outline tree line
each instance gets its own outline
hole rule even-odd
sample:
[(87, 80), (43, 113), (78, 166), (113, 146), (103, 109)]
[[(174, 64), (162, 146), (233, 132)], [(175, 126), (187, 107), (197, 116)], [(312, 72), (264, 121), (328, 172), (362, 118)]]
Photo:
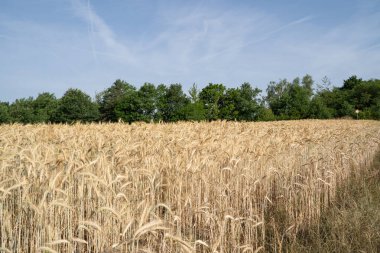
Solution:
[(190, 88), (187, 94), (184, 92), (181, 84), (160, 85), (156, 86), (151, 83), (145, 83), (138, 88), (122, 80), (118, 79), (108, 88), (96, 95), (95, 100), (79, 89), (70, 89), (59, 99), (52, 93), (44, 92), (35, 97), (17, 99), (13, 103), (5, 102), (0, 102), (0, 123), (71, 123), (79, 121), (84, 122), (116, 122), (121, 120), (130, 123), (137, 121), (158, 122), (230, 120), (245, 121), (260, 121), (306, 119), (326, 119), (348, 117), (364, 119), (380, 119), (380, 79), (363, 80), (354, 75), (345, 80), (341, 87), (333, 87), (327, 77), (323, 78), (321, 84), (316, 84), (310, 75), (305, 75), (302, 79), (297, 77), (292, 81), (283, 78), (277, 82), (270, 82), (263, 97), (261, 90), (246, 82), (235, 88), (228, 88), (222, 84), (211, 83), (199, 90), (195, 84)]

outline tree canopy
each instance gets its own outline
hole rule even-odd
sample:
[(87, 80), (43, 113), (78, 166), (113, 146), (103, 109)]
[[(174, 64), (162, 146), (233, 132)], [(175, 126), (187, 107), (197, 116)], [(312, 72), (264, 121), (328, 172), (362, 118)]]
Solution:
[(198, 121), (206, 120), (210, 121), (215, 120), (260, 121), (298, 119), (324, 119), (348, 117), (363, 119), (380, 119), (380, 80), (376, 79), (364, 80), (354, 75), (343, 81), (341, 86), (332, 86), (330, 81), (326, 76), (317, 84), (310, 75), (306, 75), (301, 78), (297, 77), (292, 81), (285, 79), (269, 82), (264, 96), (261, 90), (246, 82), (237, 87), (228, 88), (223, 84), (210, 83), (200, 90), (195, 83), (189, 90), (187, 94), (183, 91), (182, 85), (177, 83), (168, 85), (162, 84), (156, 86), (151, 83), (145, 83), (138, 88), (122, 80), (118, 79), (108, 88), (96, 95), (96, 99), (92, 100), (90, 96), (78, 89), (68, 89), (62, 97), (57, 99), (54, 94), (46, 92), (40, 94), (35, 98), (31, 97), (17, 99), (12, 103), (0, 101), (0, 124), (9, 123), (34, 123), (51, 122), (55, 123), (92, 122), (100, 121), (105, 122), (116, 122), (120, 120), (130, 123), (137, 121), (154, 122), (162, 121), (167, 122), (173, 122), (185, 120)]
[(61, 122), (65, 122), (72, 123), (78, 121), (84, 122), (88, 122), (95, 121), (99, 119), (99, 112), (98, 107), (91, 99), (89, 95), (78, 89), (69, 89), (58, 102), (58, 106), (55, 114), (53, 117), (53, 121), (63, 123)]

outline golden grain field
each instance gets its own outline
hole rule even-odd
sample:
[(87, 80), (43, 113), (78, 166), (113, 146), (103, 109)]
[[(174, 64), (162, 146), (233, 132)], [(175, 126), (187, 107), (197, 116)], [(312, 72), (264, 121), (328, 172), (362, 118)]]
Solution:
[(0, 125), (0, 252), (221, 252), (264, 252), (268, 224), (264, 216), (274, 209), (282, 208), (291, 222), (286, 232), (288, 237), (296, 236), (298, 231), (317, 222), (320, 214), (334, 199), (337, 187), (353, 173), (359, 173), (369, 165), (380, 146), (380, 122), (340, 120), (330, 121), (300, 121), (257, 123), (220, 122), (204, 123), (147, 124), (29, 125)]

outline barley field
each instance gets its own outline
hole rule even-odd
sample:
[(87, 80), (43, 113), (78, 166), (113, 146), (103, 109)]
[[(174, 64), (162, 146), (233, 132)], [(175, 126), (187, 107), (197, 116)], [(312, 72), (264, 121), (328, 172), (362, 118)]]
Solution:
[[(303, 230), (319, 224), (320, 214), (333, 203), (338, 189), (352, 174), (360, 175), (371, 163), (380, 146), (380, 121), (333, 120), (329, 121), (310, 120), (261, 123), (216, 122), (161, 124), (131, 124), (17, 125), (0, 125), (0, 252), (209, 252), (265, 252), (269, 250), (265, 242), (272, 237), (277, 246), (274, 251), (280, 252), (283, 240), (293, 240)], [(285, 233), (277, 234), (271, 215), (280, 209), (287, 222)]]

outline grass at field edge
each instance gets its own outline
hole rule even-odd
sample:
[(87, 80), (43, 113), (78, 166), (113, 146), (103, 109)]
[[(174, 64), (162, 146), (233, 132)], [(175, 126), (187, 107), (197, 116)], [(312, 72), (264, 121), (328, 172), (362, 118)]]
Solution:
[[(272, 224), (267, 231), (268, 236), (265, 243), (267, 252), (319, 252), (323, 253), (332, 252), (340, 253), (355, 252), (380, 252), (380, 153), (379, 151), (372, 164), (359, 173), (353, 173), (347, 183), (338, 188), (336, 199), (326, 211), (322, 213), (319, 226), (315, 226), (303, 231), (299, 231), (295, 239), (288, 238), (286, 231), (290, 226), (281, 210), (277, 210), (266, 217), (268, 217), (267, 222)], [(271, 221), (273, 221), (273, 214), (276, 221), (271, 223), (269, 217), (272, 216)]]

